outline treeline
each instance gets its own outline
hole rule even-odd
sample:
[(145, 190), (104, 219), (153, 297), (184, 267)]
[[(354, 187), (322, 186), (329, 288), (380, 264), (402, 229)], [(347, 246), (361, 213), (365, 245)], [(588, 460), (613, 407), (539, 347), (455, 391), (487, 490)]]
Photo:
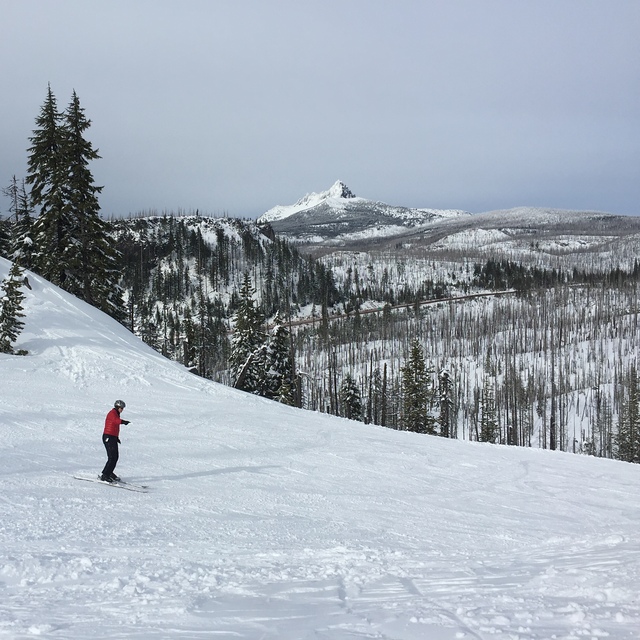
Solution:
[(473, 275), (473, 285), (490, 290), (501, 290), (514, 289), (522, 292), (538, 288), (544, 289), (570, 283), (575, 284), (593, 285), (600, 284), (608, 286), (623, 286), (626, 282), (640, 280), (640, 264), (636, 258), (631, 269), (626, 270), (618, 266), (608, 270), (592, 272), (576, 267), (568, 271), (557, 268), (550, 269), (518, 263), (506, 259), (498, 260), (490, 258), (483, 264), (475, 263)]
[[(501, 296), (464, 302), (448, 301), (426, 307), (411, 307), (387, 313), (337, 319), (331, 323), (326, 338), (317, 326), (298, 329), (296, 346), (308, 408), (353, 417), (353, 411), (341, 394), (342, 385), (356, 386), (357, 403), (362, 409), (358, 419), (387, 427), (503, 444), (561, 450), (640, 462), (640, 433), (637, 375), (639, 288), (633, 272), (627, 272), (623, 287), (562, 284), (549, 289), (531, 289), (527, 295)], [(406, 373), (408, 365), (419, 372), (420, 386), (425, 395), (420, 402), (422, 422), (412, 420), (414, 401)], [(420, 358), (415, 345), (422, 351), (424, 364), (414, 365)]]
[[(253, 223), (218, 219), (160, 217), (118, 222), (117, 237), (127, 264), (125, 281), (136, 331), (161, 350), (208, 377), (271, 398), (391, 428), (512, 445), (541, 447), (628, 459), (622, 439), (625, 424), (634, 425), (631, 388), (636, 321), (638, 272), (637, 266), (593, 274), (521, 265), (507, 260), (492, 260), (460, 267), (443, 290), (430, 285), (439, 280), (424, 278), (416, 289), (407, 281), (401, 291), (389, 279), (390, 300), (441, 299), (456, 286), (458, 291), (518, 290), (518, 296), (465, 303), (444, 302), (426, 309), (409, 303), (404, 311), (392, 311), (389, 304), (378, 314), (360, 314), (360, 309), (376, 291), (369, 281), (385, 282), (385, 266), (377, 265), (366, 273), (347, 268), (337, 276), (331, 268), (305, 258), (286, 242), (265, 236)], [(299, 312), (316, 318), (316, 324), (287, 328), (287, 321)], [(595, 346), (618, 357), (598, 358), (594, 353)], [(266, 381), (267, 372), (278, 370), (277, 380)], [(266, 318), (280, 317), (269, 331)], [(631, 442), (640, 430), (628, 427)], [(251, 330), (246, 330), (247, 306), (249, 311)], [(333, 315), (347, 310), (349, 318)]]
[(229, 366), (233, 317), (242, 303), (242, 287), (246, 275), (259, 286), (260, 292), (256, 298), (262, 318), (291, 317), (305, 307), (314, 307), (325, 312), (341, 300), (331, 271), (320, 262), (304, 257), (290, 244), (275, 237), (267, 237), (255, 223), (235, 219), (194, 216), (179, 217), (165, 216), (112, 221), (111, 232), (121, 253), (122, 285), (127, 308), (128, 326), (149, 344), (170, 358), (178, 360), (201, 375), (228, 384), (232, 382)]
[[(638, 267), (595, 273), (542, 268), (493, 259), (459, 267), (444, 277), (408, 280), (399, 288), (389, 277), (389, 268), (381, 262), (360, 272), (354, 267), (337, 272), (320, 261), (307, 258), (286, 242), (260, 230), (253, 222), (230, 219), (165, 215), (106, 222), (110, 241), (119, 248), (118, 266), (126, 314), (122, 321), (153, 347), (206, 377), (281, 401), (392, 428), (514, 445), (561, 449), (638, 461), (637, 401), (634, 396)], [(426, 308), (411, 303), (403, 310), (392, 310), (389, 302), (379, 314), (360, 314), (360, 308), (380, 293), (383, 282), (389, 289), (386, 301), (440, 299), (452, 292), (518, 290), (518, 296), (462, 303), (445, 302)], [(249, 303), (260, 319), (248, 333), (237, 330)], [(315, 324), (288, 329), (287, 322), (298, 315), (315, 317)], [(16, 220), (4, 221), (10, 238)], [(267, 382), (267, 372), (281, 372)], [(7, 255), (10, 245), (5, 241), (2, 254)], [(267, 318), (280, 318), (268, 328)], [(240, 335), (253, 337), (241, 344)]]

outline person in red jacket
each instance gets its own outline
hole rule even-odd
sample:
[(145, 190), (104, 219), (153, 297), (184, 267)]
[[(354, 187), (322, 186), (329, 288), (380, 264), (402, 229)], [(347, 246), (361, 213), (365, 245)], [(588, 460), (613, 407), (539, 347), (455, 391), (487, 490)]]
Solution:
[(101, 481), (112, 482), (116, 482), (121, 479), (113, 473), (115, 469), (119, 456), (118, 444), (120, 444), (119, 435), (121, 424), (129, 425), (129, 421), (121, 419), (121, 414), (127, 404), (121, 400), (117, 400), (114, 404), (114, 408), (110, 410), (106, 417), (104, 430), (102, 438), (107, 454), (108, 459), (100, 477)]

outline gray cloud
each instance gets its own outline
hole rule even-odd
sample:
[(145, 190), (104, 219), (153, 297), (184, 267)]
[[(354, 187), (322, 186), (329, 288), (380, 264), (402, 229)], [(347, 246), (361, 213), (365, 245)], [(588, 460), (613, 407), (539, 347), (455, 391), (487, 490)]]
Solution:
[(485, 210), (522, 204), (640, 214), (640, 44), (640, 4), (635, 0), (604, 2), (585, 0), (441, 0), (203, 1), (133, 0), (88, 3), (82, 0), (0, 0), (0, 56), (4, 86), (0, 98), (0, 183), (25, 175), (28, 138), (50, 82), (61, 107), (65, 107), (74, 88), (93, 123), (88, 135), (103, 157), (92, 166), (97, 183), (105, 185), (101, 201), (104, 215), (122, 215), (143, 210), (194, 210), (254, 217), (276, 204), (289, 204), (309, 191), (322, 191), (341, 178), (356, 194), (401, 205)]

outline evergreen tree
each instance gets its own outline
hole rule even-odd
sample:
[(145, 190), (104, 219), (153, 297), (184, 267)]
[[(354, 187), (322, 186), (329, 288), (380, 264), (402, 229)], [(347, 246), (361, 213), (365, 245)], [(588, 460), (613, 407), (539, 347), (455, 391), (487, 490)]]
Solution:
[(291, 406), (296, 406), (296, 402), (295, 398), (296, 394), (295, 390), (285, 379), (281, 385), (279, 389), (277, 397), (275, 399), (279, 402)]
[(616, 436), (617, 454), (617, 459), (629, 462), (640, 463), (640, 393), (638, 381), (637, 371), (635, 367), (631, 367), (628, 378), (628, 384), (626, 398), (623, 404), (619, 417), (619, 421), (618, 432)]
[(265, 343), (265, 337), (263, 327), (264, 319), (254, 299), (255, 291), (252, 286), (249, 274), (245, 272), (242, 286), (239, 295), (239, 302), (237, 310), (234, 316), (234, 331), (231, 348), (230, 363), (232, 378), (236, 387), (249, 392), (259, 394), (264, 386), (264, 355), (261, 350)]
[(383, 386), (383, 378), (379, 365), (372, 372), (370, 377), (368, 409), (368, 422), (374, 424), (378, 425), (382, 424)]
[(14, 217), (14, 222), (17, 221), (18, 202), (19, 194), (19, 188), (18, 181), (15, 175), (13, 175), (9, 184), (7, 187), (2, 188), (2, 192), (9, 200), (9, 214)]
[(441, 436), (449, 438), (456, 438), (455, 419), (454, 421), (455, 408), (453, 388), (453, 382), (450, 374), (448, 370), (442, 369), (439, 376), (439, 398), (440, 414), (438, 420)]
[(65, 149), (65, 158), (67, 165), (66, 205), (71, 223), (70, 236), (73, 242), (69, 248), (66, 263), (68, 279), (65, 283), (65, 289), (96, 307), (120, 320), (124, 320), (124, 307), (120, 288), (118, 284), (119, 272), (115, 247), (107, 232), (107, 224), (100, 218), (98, 196), (103, 187), (95, 186), (93, 176), (89, 166), (90, 161), (101, 158), (84, 136), (91, 123), (85, 115), (74, 90), (71, 102), (64, 113)]
[(25, 296), (20, 289), (24, 281), (24, 273), (22, 269), (18, 264), (14, 262), (7, 277), (2, 283), (0, 289), (3, 293), (0, 302), (0, 353), (13, 353), (13, 345), (25, 325), (21, 320), (24, 316), (22, 304)]
[(481, 401), (480, 439), (485, 442), (497, 443), (500, 437), (496, 411), (495, 396), (493, 386), (487, 378), (482, 390)]
[(616, 451), (616, 458), (623, 461), (632, 462), (633, 453), (631, 443), (631, 430), (627, 410), (627, 404), (626, 402), (622, 405), (622, 409), (618, 417), (618, 429), (615, 437)]
[(412, 344), (409, 357), (401, 370), (402, 376), (402, 392), (403, 400), (402, 423), (404, 429), (410, 431), (433, 434), (435, 433), (435, 420), (429, 414), (429, 410), (432, 389), (422, 349), (417, 339)]
[(350, 373), (347, 373), (342, 382), (340, 388), (339, 395), (342, 412), (343, 417), (354, 420), (362, 421), (362, 403), (360, 391), (354, 379)]
[(292, 362), (291, 344), (289, 330), (282, 324), (277, 324), (266, 350), (264, 384), (263, 396), (272, 399), (277, 399), (286, 404), (294, 404), (293, 390), (294, 386), (294, 374)]
[(71, 236), (72, 222), (66, 202), (66, 190), (68, 181), (67, 168), (65, 130), (62, 119), (57, 107), (57, 101), (49, 85), (46, 99), (36, 120), (36, 127), (30, 140), (27, 182), (31, 187), (31, 201), (33, 206), (39, 210), (39, 215), (34, 226), (35, 240), (37, 246), (35, 259), (38, 272), (55, 284), (62, 286), (66, 279), (66, 265), (72, 251), (72, 240)]
[(0, 215), (0, 256), (9, 259), (10, 257), (10, 246), (11, 228), (12, 226), (9, 220), (5, 220)]
[(24, 268), (31, 268), (33, 247), (32, 232), (33, 221), (31, 215), (31, 209), (24, 179), (20, 185), (14, 174), (8, 187), (3, 189), (3, 194), (9, 198), (10, 202), (9, 210), (13, 219), (10, 229), (7, 252), (10, 259)]
[(24, 268), (31, 269), (33, 266), (33, 253), (34, 249), (33, 234), (33, 222), (32, 213), (29, 196), (27, 193), (24, 178), (19, 189), (17, 204), (16, 219), (12, 229), (11, 246), (10, 248), (12, 259)]

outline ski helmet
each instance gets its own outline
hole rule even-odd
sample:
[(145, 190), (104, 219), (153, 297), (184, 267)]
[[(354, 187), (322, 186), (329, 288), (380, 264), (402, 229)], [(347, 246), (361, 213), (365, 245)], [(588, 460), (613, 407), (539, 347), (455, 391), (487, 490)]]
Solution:
[(120, 408), (124, 409), (126, 406), (125, 402), (121, 400), (116, 400), (114, 404), (114, 408)]

